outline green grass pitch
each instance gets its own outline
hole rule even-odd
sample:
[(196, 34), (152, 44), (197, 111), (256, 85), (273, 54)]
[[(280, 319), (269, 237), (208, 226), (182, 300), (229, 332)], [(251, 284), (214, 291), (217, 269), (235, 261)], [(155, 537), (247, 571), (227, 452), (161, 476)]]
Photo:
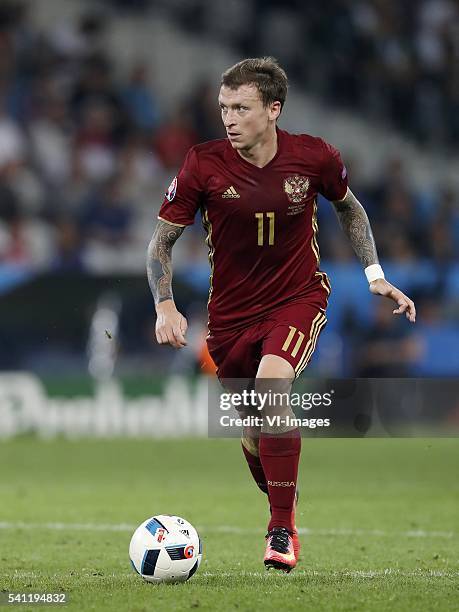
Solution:
[[(186, 610), (259, 611), (282, 610), (443, 611), (459, 609), (459, 546), (458, 491), (459, 442), (454, 439), (304, 439), (300, 479), (301, 495), (298, 519), (303, 547), (301, 562), (290, 575), (265, 571), (262, 562), (268, 508), (265, 496), (254, 487), (236, 440), (175, 440), (39, 441), (31, 437), (0, 443), (0, 592), (68, 592), (69, 604), (63, 609), (109, 611)], [(133, 528), (147, 517), (159, 513), (181, 514), (197, 527), (204, 541), (204, 559), (199, 571), (188, 583), (177, 585), (153, 585), (143, 582), (129, 566), (128, 545)], [(30, 610), (33, 606), (13, 605), (3, 609)]]

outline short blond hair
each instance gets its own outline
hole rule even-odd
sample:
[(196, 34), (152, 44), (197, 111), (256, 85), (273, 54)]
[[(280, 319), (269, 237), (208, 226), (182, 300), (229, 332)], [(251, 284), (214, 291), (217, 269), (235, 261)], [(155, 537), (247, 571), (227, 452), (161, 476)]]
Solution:
[(236, 89), (243, 85), (255, 85), (259, 92), (264, 106), (266, 107), (274, 102), (279, 101), (282, 109), (287, 95), (288, 85), (288, 79), (286, 73), (274, 57), (266, 56), (267, 57), (245, 59), (237, 63), (233, 66), (229, 68), (222, 74), (221, 85), (232, 89)]

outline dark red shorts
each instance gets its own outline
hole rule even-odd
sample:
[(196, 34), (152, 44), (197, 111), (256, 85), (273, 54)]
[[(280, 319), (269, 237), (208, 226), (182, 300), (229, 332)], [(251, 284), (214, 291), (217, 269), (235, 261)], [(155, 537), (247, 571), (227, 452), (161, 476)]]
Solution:
[(327, 301), (327, 293), (320, 291), (312, 298), (288, 304), (270, 313), (262, 320), (239, 330), (230, 332), (210, 333), (207, 339), (208, 349), (217, 367), (217, 374), (220, 379), (241, 378), (255, 378), (262, 356), (269, 354), (280, 356), (289, 362), (295, 370), (295, 377), (299, 376), (309, 362), (315, 349), (318, 336), (327, 323), (325, 312)]

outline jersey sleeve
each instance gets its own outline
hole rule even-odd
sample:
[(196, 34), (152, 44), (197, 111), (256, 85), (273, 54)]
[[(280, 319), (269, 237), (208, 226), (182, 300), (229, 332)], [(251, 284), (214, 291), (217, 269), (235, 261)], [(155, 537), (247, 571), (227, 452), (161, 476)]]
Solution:
[(321, 175), (321, 185), (320, 192), (324, 197), (330, 201), (338, 201), (344, 199), (348, 186), (348, 178), (346, 168), (337, 149), (328, 143), (322, 140), (324, 153)]
[(188, 153), (185, 159), (184, 163), (176, 177), (172, 181), (166, 193), (158, 215), (158, 218), (174, 225), (181, 226), (193, 225), (196, 213), (200, 206), (202, 192), (197, 155), (193, 147)]

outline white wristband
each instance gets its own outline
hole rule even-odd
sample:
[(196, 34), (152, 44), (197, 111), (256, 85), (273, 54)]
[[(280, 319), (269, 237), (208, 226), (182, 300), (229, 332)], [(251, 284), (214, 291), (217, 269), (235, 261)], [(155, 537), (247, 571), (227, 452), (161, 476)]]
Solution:
[(373, 264), (365, 268), (365, 274), (369, 283), (370, 283), (378, 279), (384, 279), (385, 277), (384, 273), (381, 266), (378, 264)]

